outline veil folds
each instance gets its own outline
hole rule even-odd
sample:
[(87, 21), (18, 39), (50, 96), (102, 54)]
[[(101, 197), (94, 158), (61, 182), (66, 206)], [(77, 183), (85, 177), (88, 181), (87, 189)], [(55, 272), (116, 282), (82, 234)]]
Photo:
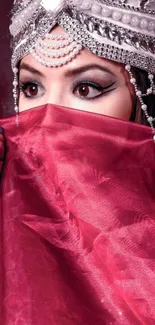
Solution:
[[(15, 117), (1, 120), (1, 125), (4, 130), (6, 152), (0, 185), (0, 260), (1, 270), (0, 301), (1, 309), (0, 319), (2, 325), (35, 325), (87, 325), (155, 325), (155, 176), (155, 146), (152, 140), (151, 128), (96, 114), (48, 105), (29, 110), (20, 114), (19, 127), (15, 123)], [(1, 157), (4, 148), (1, 141)]]

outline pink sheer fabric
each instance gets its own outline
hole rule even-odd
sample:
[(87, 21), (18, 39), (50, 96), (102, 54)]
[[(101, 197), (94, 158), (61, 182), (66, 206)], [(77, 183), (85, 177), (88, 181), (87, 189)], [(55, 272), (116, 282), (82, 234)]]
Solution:
[(49, 105), (21, 113), (19, 127), (15, 126), (15, 116), (1, 121), (6, 141), (6, 154), (0, 187), (1, 198), (0, 205), (1, 216), (0, 256), (1, 270), (0, 301), (1, 305), (0, 324), (7, 325), (113, 325), (155, 325), (155, 164), (155, 149), (150, 128), (95, 114)]

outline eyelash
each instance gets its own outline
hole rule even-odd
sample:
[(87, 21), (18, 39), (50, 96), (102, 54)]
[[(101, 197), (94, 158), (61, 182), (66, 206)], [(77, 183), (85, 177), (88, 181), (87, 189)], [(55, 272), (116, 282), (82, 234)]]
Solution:
[[(79, 86), (87, 86), (97, 90), (101, 92), (99, 95), (92, 97), (88, 98), (84, 97), (81, 96), (81, 99), (84, 100), (93, 100), (97, 99), (102, 96), (102, 95), (114, 90), (110, 88), (116, 83), (114, 82), (109, 85), (105, 87), (103, 87), (100, 85), (96, 83), (86, 80), (84, 81), (79, 82), (73, 86), (73, 90), (74, 94), (76, 89), (77, 90)], [(20, 91), (25, 97), (26, 98), (30, 100), (35, 99), (41, 96), (31, 96), (27, 95), (26, 91), (29, 86), (33, 87), (33, 86), (37, 87), (36, 86), (41, 89), (44, 90), (44, 87), (37, 81), (31, 80), (33, 81), (22, 82), (19, 87)], [(80, 99), (80, 96), (79, 97)]]
[(34, 97), (34, 98), (26, 94), (26, 91), (29, 86), (37, 86), (38, 88), (40, 87), (43, 91), (44, 89), (44, 88), (38, 81), (32, 80), (31, 81), (23, 82), (20, 83), (19, 88), (20, 93), (22, 93), (25, 97), (25, 98), (33, 100), (31, 99), (33, 99), (37, 97), (38, 96)]

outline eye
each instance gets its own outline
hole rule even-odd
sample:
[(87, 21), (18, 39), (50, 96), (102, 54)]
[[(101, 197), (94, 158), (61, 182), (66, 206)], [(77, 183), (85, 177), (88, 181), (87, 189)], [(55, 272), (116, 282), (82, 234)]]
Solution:
[(74, 89), (74, 94), (78, 97), (84, 99), (94, 99), (100, 97), (103, 93), (111, 91), (109, 89), (114, 83), (109, 85), (105, 87), (102, 87), (101, 85), (91, 82), (80, 82), (82, 83), (78, 83)]
[(31, 99), (39, 97), (43, 95), (45, 91), (44, 90), (42, 86), (37, 83), (31, 82), (25, 82), (20, 85), (20, 90), (24, 95), (27, 98), (31, 98)]

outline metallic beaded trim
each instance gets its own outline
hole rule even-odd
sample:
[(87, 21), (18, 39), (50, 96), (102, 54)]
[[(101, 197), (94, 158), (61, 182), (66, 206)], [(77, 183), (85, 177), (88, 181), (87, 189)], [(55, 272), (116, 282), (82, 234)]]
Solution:
[(100, 3), (108, 5), (113, 7), (117, 7), (123, 9), (140, 12), (148, 14), (155, 14), (155, 11), (153, 10), (148, 9), (146, 8), (138, 7), (134, 7), (120, 1), (110, 0), (95, 0), (98, 1)]
[(116, 46), (113, 46), (109, 44), (104, 44), (94, 39), (94, 37), (90, 35), (90, 33), (84, 28), (83, 27), (78, 20), (73, 18), (67, 13), (63, 13), (59, 19), (59, 23), (65, 30), (69, 35), (73, 37), (73, 38), (76, 42), (81, 44), (88, 49), (98, 56), (117, 61), (121, 63), (127, 63), (145, 70), (149, 71), (154, 74), (155, 74), (155, 61), (154, 59), (150, 57), (150, 58), (143, 56), (140, 54), (128, 51), (123, 49)]
[[(40, 15), (40, 12), (42, 16), (43, 15), (47, 14), (47, 13), (43, 8), (39, 6), (34, 13), (31, 18), (27, 19), (27, 20), (24, 25), (20, 28), (20, 32), (16, 34), (18, 35), (16, 36), (14, 36), (13, 41), (14, 45), (15, 43), (14, 47), (16, 46), (17, 40), (19, 44), (20, 39), (21, 41), (20, 34), (25, 33), (26, 29), (28, 29), (30, 24), (32, 23), (33, 24), (37, 24), (35, 23), (39, 20), (37, 20)], [(10, 32), (11, 30), (11, 25), (10, 27)], [(30, 33), (29, 36), (30, 38)], [(12, 32), (11, 33), (12, 35)]]
[(150, 36), (139, 33), (133, 32), (132, 30), (117, 26), (117, 25), (107, 22), (103, 22), (103, 20), (102, 20), (82, 14), (78, 11), (76, 15), (74, 13), (74, 16), (80, 23), (84, 25), (84, 29), (85, 27), (90, 33), (97, 32), (100, 36), (105, 37), (112, 41), (114, 41), (119, 44), (122, 45), (123, 42), (127, 43), (126, 44), (134, 46), (137, 49), (141, 48), (145, 51), (155, 54), (155, 39)]
[[(25, 29), (20, 33), (19, 33), (14, 42), (12, 60), (12, 68), (16, 67), (18, 62), (26, 55), (30, 53), (30, 49), (34, 48), (35, 45), (38, 39), (43, 37), (47, 33), (56, 25), (57, 21), (46, 12), (42, 10), (34, 21), (35, 22), (30, 23), (26, 29)], [(21, 40), (25, 40), (25, 42), (20, 45), (19, 44), (20, 39)], [(28, 36), (31, 35), (31, 38)]]
[(12, 11), (12, 14), (13, 18), (12, 16), (13, 19), (22, 11), (29, 5), (31, 4), (33, 0), (27, 0), (24, 4), (24, 2), (19, 3), (17, 0), (17, 3), (14, 4)]
[(149, 125), (150, 125), (152, 132), (153, 136), (153, 140), (155, 143), (155, 127), (154, 129), (155, 118), (154, 118), (148, 114), (148, 107), (144, 102), (143, 97), (148, 96), (153, 93), (155, 85), (154, 82), (154, 77), (152, 74), (148, 74), (148, 78), (150, 82), (150, 88), (147, 89), (146, 94), (142, 94), (141, 90), (139, 90), (137, 85), (136, 80), (134, 77), (131, 66), (130, 65), (126, 65), (125, 68), (128, 72), (130, 77), (130, 81), (131, 83), (134, 87), (137, 98), (138, 97), (140, 104), (142, 112), (143, 111)]

